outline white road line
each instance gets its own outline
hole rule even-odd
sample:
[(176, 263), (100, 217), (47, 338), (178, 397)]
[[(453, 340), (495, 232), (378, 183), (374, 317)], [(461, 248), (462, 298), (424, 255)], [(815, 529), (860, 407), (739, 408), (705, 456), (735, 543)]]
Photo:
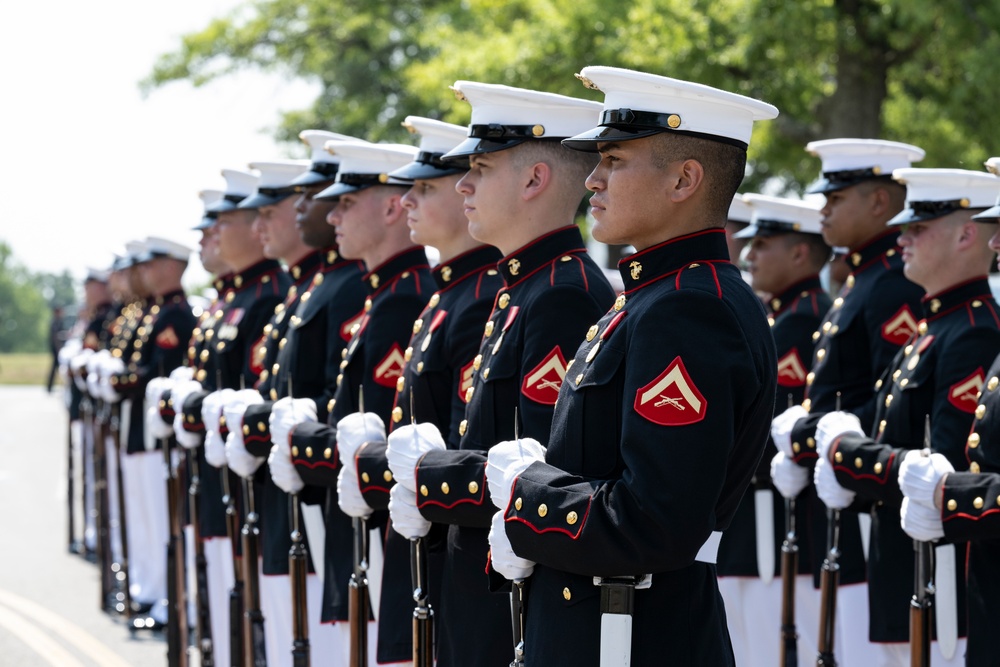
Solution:
[[(29, 618), (71, 644), (101, 667), (130, 667), (128, 663), (95, 637), (67, 619), (30, 600), (4, 590), (0, 590), (0, 605), (5, 605), (11, 609)], [(76, 667), (70, 663), (53, 663), (64, 664)]]
[(53, 641), (51, 637), (36, 625), (28, 621), (23, 617), (6, 607), (0, 606), (0, 626), (5, 628), (18, 639), (28, 646), (32, 651), (54, 667), (85, 667), (84, 663), (79, 661), (59, 644)]

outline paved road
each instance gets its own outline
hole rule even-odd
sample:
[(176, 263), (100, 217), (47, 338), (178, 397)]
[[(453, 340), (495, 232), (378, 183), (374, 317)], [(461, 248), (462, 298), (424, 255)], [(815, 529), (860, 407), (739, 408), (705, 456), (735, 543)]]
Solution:
[(163, 635), (146, 633), (130, 634), (122, 622), (99, 611), (99, 579), (97, 567), (67, 552), (66, 505), (66, 411), (58, 395), (48, 395), (42, 387), (0, 387), (0, 469), (0, 667), (97, 667), (158, 666), (166, 664), (166, 650)]

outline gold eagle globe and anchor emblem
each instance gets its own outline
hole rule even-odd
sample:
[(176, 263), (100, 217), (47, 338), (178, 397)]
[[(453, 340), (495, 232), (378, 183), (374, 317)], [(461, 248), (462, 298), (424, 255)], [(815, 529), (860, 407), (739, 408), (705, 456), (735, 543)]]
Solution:
[(509, 270), (512, 276), (517, 276), (520, 269), (521, 263), (516, 259), (511, 259), (508, 263)]
[(632, 279), (637, 281), (640, 277), (643, 268), (640, 262), (636, 261), (632, 261), (629, 266), (630, 270), (630, 274)]

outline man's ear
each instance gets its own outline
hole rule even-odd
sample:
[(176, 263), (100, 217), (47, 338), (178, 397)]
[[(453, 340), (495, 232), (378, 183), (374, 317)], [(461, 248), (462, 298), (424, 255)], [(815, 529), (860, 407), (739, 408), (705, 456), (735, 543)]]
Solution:
[(669, 194), (671, 201), (678, 203), (690, 199), (703, 187), (705, 177), (704, 168), (698, 160), (688, 159), (680, 162), (668, 172), (672, 175), (671, 181), (668, 185), (670, 189)]
[(522, 197), (526, 202), (538, 196), (548, 188), (552, 180), (553, 176), (551, 167), (546, 162), (537, 162), (529, 167), (525, 167), (523, 171), (523, 178)]

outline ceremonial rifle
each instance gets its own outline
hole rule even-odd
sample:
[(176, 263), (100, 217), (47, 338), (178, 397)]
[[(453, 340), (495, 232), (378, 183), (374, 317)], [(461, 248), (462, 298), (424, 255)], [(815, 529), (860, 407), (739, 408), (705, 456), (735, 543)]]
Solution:
[[(368, 564), (368, 535), (367, 522), (364, 518), (354, 517), (352, 521), (353, 531), (353, 559), (354, 565), (348, 588), (350, 634), (350, 644), (349, 667), (367, 667), (367, 639), (370, 605), (367, 574)], [(360, 414), (364, 415), (363, 387), (359, 387), (358, 408)]]
[[(524, 578), (512, 580), (511, 599), (511, 606), (514, 654), (510, 667), (525, 667), (525, 650), (524, 639), (526, 591)], [(514, 436), (520, 449), (520, 425), (517, 408), (515, 405), (514, 424)], [(604, 589), (602, 589), (602, 598), (604, 595)]]
[[(169, 537), (167, 545), (167, 580), (168, 612), (167, 635), (167, 657), (168, 667), (187, 667), (188, 628), (185, 589), (185, 570), (183, 536), (180, 518), (181, 483), (178, 471), (174, 469), (172, 458), (172, 448), (173, 438), (168, 437), (160, 439), (165, 469), (169, 531)], [(160, 376), (165, 375), (161, 359)]]
[[(234, 576), (234, 584), (229, 593), (230, 651), (230, 667), (244, 667), (243, 612), (243, 582), (241, 562), (239, 554), (241, 535), (238, 510), (230, 483), (230, 474), (228, 466), (224, 465), (219, 468), (223, 491), (222, 501), (225, 505), (225, 516), (227, 535), (230, 542)], [(217, 371), (217, 388), (221, 388), (221, 371)]]
[[(931, 580), (933, 575), (932, 558), (932, 543), (914, 540), (913, 545), (915, 556), (914, 593), (910, 602), (910, 629), (911, 667), (930, 667), (930, 651), (931, 637), (930, 626), (932, 602), (934, 587)], [(930, 457), (930, 422), (928, 414), (925, 419), (924, 448), (920, 454), (924, 457)]]
[[(434, 667), (434, 648), (433, 644), (434, 628), (434, 613), (428, 599), (428, 574), (426, 545), (422, 537), (410, 538), (410, 558), (412, 594), (415, 605), (412, 624), (413, 628), (412, 646), (414, 667)], [(409, 394), (411, 425), (416, 425), (412, 387)], [(418, 435), (414, 431), (414, 439)]]
[(244, 621), (244, 635), (247, 664), (253, 667), (266, 667), (266, 660), (264, 626), (264, 617), (260, 608), (259, 573), (259, 529), (257, 524), (258, 516), (255, 510), (255, 502), (252, 476), (242, 479), (244, 497), (247, 503), (246, 519), (241, 532), (242, 536), (244, 575), (244, 606), (245, 610)]
[[(837, 588), (839, 584), (839, 548), (840, 510), (827, 508), (827, 553), (822, 565), (821, 578), (821, 612), (818, 647), (817, 667), (837, 667), (834, 652), (834, 640), (836, 616)], [(841, 396), (838, 390), (835, 410), (840, 411)]]
[[(799, 548), (797, 542), (797, 536), (795, 520), (796, 510), (796, 498), (784, 498), (785, 511), (786, 535), (781, 547), (782, 557), (781, 571), (782, 583), (781, 636), (781, 654), (780, 663), (781, 667), (798, 667), (797, 651), (797, 631), (795, 617), (795, 590)], [(788, 394), (788, 407), (792, 407), (793, 396)]]
[[(74, 482), (75, 472), (73, 438), (73, 421), (67, 417), (67, 494), (68, 506), (67, 523), (68, 549), (70, 553), (78, 553), (78, 544), (75, 538), (75, 486)], [(70, 379), (71, 384), (74, 381)], [(81, 446), (81, 453), (83, 449)]]
[(207, 575), (207, 562), (201, 537), (199, 508), (200, 504), (200, 467), (196, 450), (188, 449), (186, 455), (190, 481), (188, 490), (190, 519), (194, 544), (195, 575), (196, 581), (195, 599), (196, 617), (196, 637), (201, 659), (201, 667), (214, 667), (214, 649), (210, 617), (209, 594)]
[(111, 567), (112, 555), (111, 555), (106, 443), (107, 427), (103, 414), (103, 406), (94, 405), (92, 427), (94, 458), (94, 502), (96, 514), (97, 538), (96, 542), (97, 558), (100, 575), (100, 609), (106, 611), (114, 592), (114, 579)]
[[(292, 601), (292, 661), (293, 667), (310, 667), (310, 647), (308, 630), (307, 581), (308, 566), (307, 561), (308, 553), (300, 526), (300, 510), (297, 492), (289, 495), (289, 508), (292, 519), (291, 547), (289, 553), (289, 573)], [(288, 377), (288, 396), (293, 407), (292, 378)]]
[(119, 563), (112, 563), (112, 568), (120, 589), (117, 595), (116, 611), (125, 615), (127, 624), (131, 627), (132, 623), (133, 608), (130, 590), (129, 557), (128, 537), (123, 476), (123, 462), (125, 454), (120, 440), (120, 425), (121, 421), (120, 403), (111, 407), (111, 437), (116, 459), (116, 473), (118, 524), (120, 541), (120, 552), (121, 558)]

